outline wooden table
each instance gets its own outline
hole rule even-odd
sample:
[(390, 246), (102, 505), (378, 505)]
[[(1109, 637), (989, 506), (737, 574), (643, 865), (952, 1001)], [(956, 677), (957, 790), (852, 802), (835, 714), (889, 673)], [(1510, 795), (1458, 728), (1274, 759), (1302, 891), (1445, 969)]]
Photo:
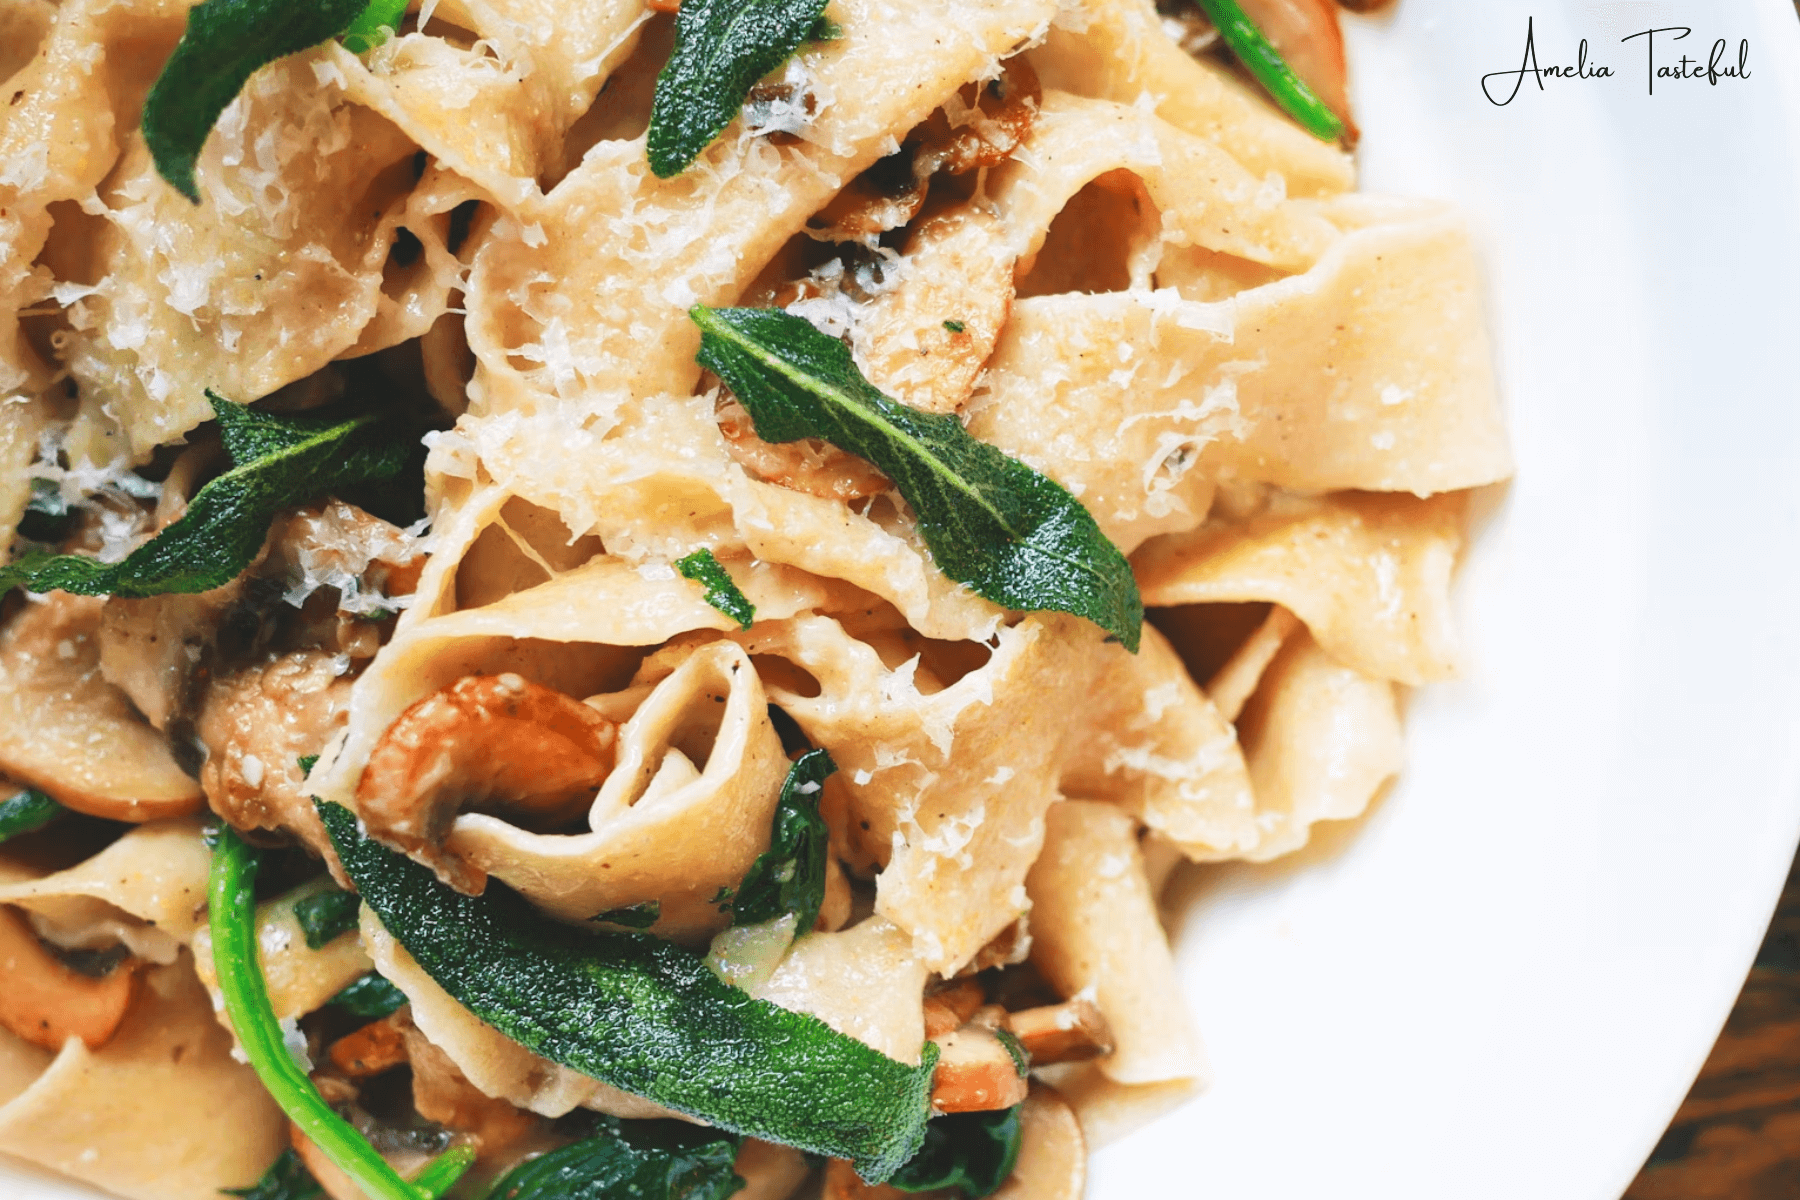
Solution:
[(1798, 857), (1773, 921), (1726, 1027), (1667, 1133), (1625, 1196), (1625, 1200), (1795, 1200), (1800, 1197), (1800, 861)]

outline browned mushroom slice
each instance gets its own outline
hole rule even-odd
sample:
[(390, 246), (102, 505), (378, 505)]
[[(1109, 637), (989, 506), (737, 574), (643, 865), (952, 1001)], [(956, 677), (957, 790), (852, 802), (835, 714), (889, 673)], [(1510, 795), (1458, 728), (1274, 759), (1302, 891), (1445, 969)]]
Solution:
[(5, 971), (4, 986), (0, 986), (0, 1024), (23, 1040), (52, 1051), (59, 1050), (70, 1035), (77, 1037), (90, 1049), (97, 1049), (113, 1038), (137, 991), (136, 962), (118, 965), (105, 975), (92, 977), (68, 967), (38, 940), (26, 919), (10, 907), (0, 906), (0, 965)]
[(134, 712), (129, 698), (101, 675), (98, 635), (103, 601), (59, 592), (27, 604), (0, 633), (0, 773), (43, 790), (68, 807), (94, 816), (134, 822), (185, 815), (201, 808), (200, 785), (180, 769), (163, 738)]
[(432, 868), (445, 883), (469, 895), (484, 889), (487, 873), (449, 854), (442, 844), (460, 810), (479, 809), (554, 825), (574, 817), (613, 768), (617, 728), (593, 709), (565, 695), (511, 673), (494, 676), (471, 676), (412, 705), (388, 727), (361, 774), (356, 796), (358, 813), (370, 836)]
[(408, 1062), (406, 1037), (400, 1024), (391, 1015), (367, 1024), (333, 1042), (328, 1051), (328, 1058), (334, 1068), (350, 1079), (366, 1079)]
[(934, 1039), (941, 1051), (934, 1073), (931, 1103), (936, 1110), (947, 1113), (1009, 1108), (1023, 1101), (1027, 1092), (1027, 1076), (1015, 1054), (994, 1031), (971, 1024)]
[(1087, 1000), (1077, 998), (1058, 1004), (1008, 1013), (1004, 1026), (1023, 1044), (1034, 1066), (1086, 1060), (1110, 1054), (1113, 1048), (1113, 1039), (1110, 1027), (1096, 1006)]
[(945, 105), (911, 136), (919, 140), (913, 172), (921, 179), (939, 171), (953, 175), (998, 165), (1008, 159), (1031, 131), (1043, 96), (1038, 76), (1024, 56), (1007, 59), (998, 78), (962, 87), (953, 103)]
[(1031, 942), (1026, 920), (1018, 919), (1010, 923), (978, 951), (958, 974), (964, 976), (1024, 962), (1029, 953)]
[(444, 1051), (429, 1041), (411, 1020), (409, 1009), (394, 1014), (395, 1023), (404, 1035), (407, 1055), (413, 1071), (412, 1091), (414, 1107), (419, 1116), (455, 1132), (460, 1140), (472, 1145), (485, 1165), (509, 1161), (524, 1150), (549, 1148), (533, 1145), (544, 1133), (545, 1122), (535, 1114), (485, 1094), (474, 1086)]
[(1022, 56), (1007, 60), (997, 79), (965, 85), (954, 98), (911, 132), (900, 150), (884, 158), (856, 178), (807, 222), (809, 234), (821, 240), (842, 242), (864, 240), (908, 224), (924, 207), (933, 174), (959, 175), (1005, 162), (1026, 138), (1036, 118), (1042, 94), (1037, 74)]
[(352, 680), (340, 675), (335, 656), (322, 650), (305, 650), (221, 676), (205, 691), (195, 729), (208, 754), (200, 778), (212, 809), (238, 829), (283, 829), (295, 834), (336, 869), (336, 856), (311, 800), (300, 757), (318, 753), (346, 722)]
[(827, 205), (807, 221), (807, 231), (819, 240), (837, 242), (859, 241), (900, 227), (910, 222), (920, 212), (927, 196), (929, 171), (919, 172), (914, 147), (908, 146), (879, 160), (840, 191)]
[(933, 1039), (956, 1030), (969, 1021), (986, 1000), (983, 989), (974, 978), (964, 978), (928, 994), (924, 999), (925, 1034), (928, 1039)]
[(1337, 5), (1333, 0), (1241, 0), (1243, 11), (1267, 37), (1298, 76), (1347, 124), (1346, 139), (1353, 144), (1358, 135), (1351, 114), (1347, 82), (1347, 67)]
[(970, 203), (927, 219), (911, 232), (904, 251), (909, 265), (906, 285), (877, 297), (856, 332), (857, 355), (872, 383), (891, 396), (915, 408), (938, 413), (956, 412), (968, 399), (978, 375), (992, 353), (1014, 299), (1014, 257), (1000, 221)]

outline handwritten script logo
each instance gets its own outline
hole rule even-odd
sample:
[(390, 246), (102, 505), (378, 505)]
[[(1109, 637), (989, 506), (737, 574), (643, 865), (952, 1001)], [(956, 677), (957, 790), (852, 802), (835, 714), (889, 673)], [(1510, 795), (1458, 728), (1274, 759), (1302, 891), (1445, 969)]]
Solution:
[[(1670, 26), (1643, 30), (1620, 38), (1621, 45), (1642, 39), (1648, 92), (1654, 97), (1658, 80), (1705, 80), (1711, 87), (1730, 80), (1750, 79), (1748, 39), (1739, 40), (1735, 60), (1731, 59), (1727, 38), (1716, 39), (1704, 64), (1684, 53), (1671, 63), (1671, 44), (1685, 40), (1694, 32), (1691, 26)], [(1534, 20), (1529, 17), (1521, 65), (1515, 70), (1493, 71), (1482, 76), (1481, 84), (1485, 97), (1494, 105), (1504, 107), (1514, 102), (1528, 75), (1543, 92), (1546, 79), (1610, 79), (1618, 76), (1610, 66), (1589, 62), (1590, 47), (1586, 38), (1580, 40), (1573, 65), (1541, 65), (1535, 43)]]

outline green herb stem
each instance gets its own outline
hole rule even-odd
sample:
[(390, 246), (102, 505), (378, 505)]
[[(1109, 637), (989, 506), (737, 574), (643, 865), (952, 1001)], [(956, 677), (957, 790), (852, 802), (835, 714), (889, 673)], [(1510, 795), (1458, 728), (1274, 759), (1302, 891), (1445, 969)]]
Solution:
[(298, 1128), (374, 1200), (420, 1200), (420, 1195), (436, 1196), (402, 1179), (356, 1129), (330, 1109), (290, 1054), (271, 1004), (258, 958), (254, 890), (261, 855), (228, 826), (221, 829), (214, 847), (209, 884), (209, 908), (214, 962), (227, 1016), (251, 1065), (273, 1099)]
[(1311, 134), (1325, 141), (1337, 142), (1345, 132), (1344, 123), (1305, 81), (1297, 75), (1268, 38), (1244, 12), (1236, 0), (1196, 0), (1229, 48), (1283, 109)]
[(425, 1165), (412, 1179), (411, 1184), (431, 1200), (435, 1200), (449, 1190), (475, 1162), (477, 1157), (476, 1151), (467, 1144), (450, 1148)]

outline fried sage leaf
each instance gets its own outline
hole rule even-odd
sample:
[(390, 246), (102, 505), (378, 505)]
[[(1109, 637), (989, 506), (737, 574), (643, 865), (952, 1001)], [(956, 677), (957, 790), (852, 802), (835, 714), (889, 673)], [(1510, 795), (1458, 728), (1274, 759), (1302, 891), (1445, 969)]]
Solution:
[(276, 513), (285, 508), (355, 485), (391, 478), (403, 470), (412, 452), (412, 439), (390, 418), (376, 411), (343, 418), (274, 415), (231, 402), (208, 391), (224, 444), (235, 465), (197, 491), (184, 515), (116, 563), (80, 556), (33, 552), (0, 569), (0, 592), (21, 585), (35, 592), (62, 590), (79, 594), (135, 597), (205, 591), (224, 584), (244, 570), (260, 550)]
[(732, 905), (734, 925), (748, 925), (773, 920), (791, 913), (796, 917), (794, 928), (799, 934), (812, 930), (824, 900), (829, 831), (818, 807), (823, 781), (838, 769), (825, 749), (813, 749), (794, 762), (786, 778), (773, 817), (770, 847), (751, 864), (736, 892)]
[(193, 168), (214, 124), (256, 70), (271, 62), (336, 37), (349, 29), (368, 5), (367, 0), (206, 0), (189, 11), (186, 30), (147, 97), (140, 126), (160, 176), (192, 202), (200, 202)]
[(860, 374), (847, 347), (796, 316), (770, 309), (699, 307), (689, 313), (703, 333), (698, 362), (722, 378), (752, 417), (758, 437), (777, 444), (816, 436), (876, 464), (895, 484), (914, 511), (922, 537), (943, 572), (988, 599), (1012, 609), (1063, 611), (1088, 619), (1136, 651), (1143, 621), (1143, 605), (1127, 560), (1077, 500), (1055, 481), (969, 435), (955, 415), (916, 411), (885, 396)]
[(320, 950), (337, 938), (357, 927), (360, 902), (356, 894), (335, 888), (330, 888), (305, 897), (293, 903), (293, 912), (309, 949)]
[(597, 1134), (535, 1158), (513, 1169), (489, 1192), (489, 1200), (611, 1200), (615, 1197), (631, 1197), (635, 1200), (725, 1200), (746, 1183), (733, 1171), (741, 1139), (728, 1133), (675, 1121), (625, 1121), (611, 1117), (599, 1117)]
[(661, 178), (673, 177), (689, 166), (738, 114), (755, 83), (791, 56), (802, 43), (824, 31), (821, 21), (828, 0), (684, 0), (677, 14), (673, 50), (656, 83), (647, 138), (647, 155), (654, 174)]
[(924, 1147), (889, 1179), (889, 1185), (906, 1192), (923, 1192), (954, 1188), (969, 1200), (980, 1200), (998, 1190), (1015, 1167), (1021, 1142), (1021, 1120), (1018, 1106), (1010, 1109), (953, 1114), (937, 1117), (927, 1124)]
[(923, 1139), (936, 1048), (927, 1044), (917, 1068), (898, 1062), (814, 1018), (762, 1001), (722, 982), (693, 954), (647, 934), (585, 931), (551, 920), (497, 880), (479, 897), (465, 896), (438, 882), (431, 871), (359, 834), (355, 815), (341, 805), (317, 805), (345, 870), (364, 900), (429, 976), (464, 1007), (534, 1053), (718, 1127), (853, 1161), (865, 1180), (883, 1180), (916, 1152)]
[(408, 1002), (405, 994), (379, 974), (369, 973), (352, 982), (331, 998), (327, 1003), (341, 1008), (350, 1014), (370, 1021), (390, 1015)]
[(755, 608), (711, 552), (703, 548), (676, 561), (676, 568), (683, 577), (701, 584), (706, 588), (704, 598), (707, 603), (739, 624), (742, 629), (750, 629), (754, 621)]
[(0, 802), (0, 844), (10, 838), (37, 830), (68, 811), (63, 806), (42, 792), (27, 788)]

